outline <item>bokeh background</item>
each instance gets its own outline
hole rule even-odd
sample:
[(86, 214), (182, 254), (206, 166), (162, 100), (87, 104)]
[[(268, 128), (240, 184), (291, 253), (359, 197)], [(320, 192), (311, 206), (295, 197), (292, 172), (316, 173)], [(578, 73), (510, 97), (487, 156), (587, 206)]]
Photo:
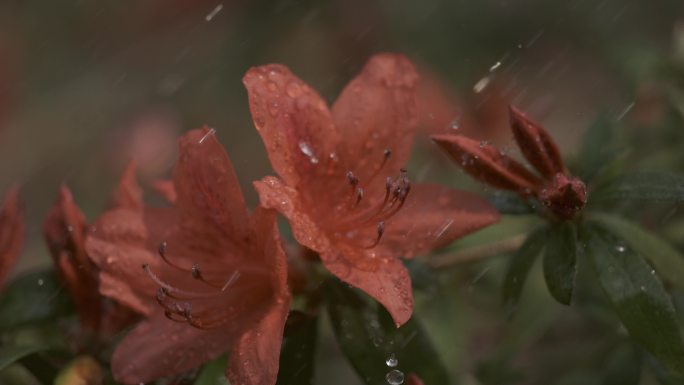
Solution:
[[(128, 159), (137, 158), (142, 184), (167, 176), (175, 160), (175, 139), (180, 132), (206, 124), (215, 128), (232, 159), (249, 202), (257, 202), (250, 182), (271, 173), (265, 152), (252, 123), (241, 78), (250, 66), (274, 62), (284, 63), (331, 102), (373, 52), (398, 51), (415, 61), (423, 77), (420, 100), (423, 135), (410, 168), (413, 179), (438, 178), (449, 173), (457, 175), (443, 183), (483, 189), (461, 177), (459, 172), (424, 139), (428, 132), (457, 131), (497, 143), (515, 153), (507, 126), (507, 103), (514, 103), (550, 130), (566, 153), (573, 155), (582, 134), (600, 114), (641, 139), (644, 152), (651, 148), (652, 164), (674, 169), (683, 167), (676, 149), (661, 156), (656, 151), (672, 134), (667, 111), (683, 99), (669, 70), (684, 57), (684, 30), (677, 22), (684, 19), (684, 4), (679, 0), (275, 0), (148, 0), (144, 1), (114, 0), (1, 0), (0, 5), (0, 192), (19, 182), (28, 213), (28, 242), (14, 275), (50, 261), (41, 236), (41, 222), (61, 183), (66, 183), (91, 221), (104, 208), (119, 174)], [(460, 379), (476, 381), (471, 373), (491, 360), (510, 359), (539, 339), (561, 338), (534, 325), (562, 317), (572, 323), (573, 313), (552, 303), (543, 289), (532, 290), (529, 318), (517, 317), (518, 326), (501, 326), (493, 309), (496, 305), (495, 267), (475, 264), (455, 273), (454, 288), (462, 294), (445, 300), (429, 294), (418, 298), (423, 314), (449, 364)], [(323, 342), (316, 383), (353, 384), (358, 382), (330, 343)], [(522, 365), (537, 366), (538, 379), (565, 368), (562, 359), (542, 361), (523, 356)], [(525, 229), (527, 225), (508, 219), (479, 238), (496, 239)], [(592, 347), (562, 344), (563, 348), (544, 352), (547, 358), (565, 351), (588, 352)]]

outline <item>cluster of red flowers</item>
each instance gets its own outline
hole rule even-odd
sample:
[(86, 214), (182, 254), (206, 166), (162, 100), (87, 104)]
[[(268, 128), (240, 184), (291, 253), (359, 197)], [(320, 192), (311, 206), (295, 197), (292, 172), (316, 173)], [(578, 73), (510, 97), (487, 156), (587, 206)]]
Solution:
[[(89, 226), (65, 186), (44, 224), (45, 236), (55, 263), (79, 311), (82, 327), (103, 335), (139, 322), (117, 347), (111, 360), (114, 377), (123, 383), (136, 384), (185, 372), (230, 350), (227, 375), (232, 384), (273, 385), (276, 380), (282, 335), (292, 296), (288, 283), (288, 261), (276, 225), (276, 211), (288, 219), (297, 243), (318, 254), (327, 271), (367, 293), (385, 307), (399, 327), (412, 316), (413, 301), (410, 277), (400, 259), (423, 253), (498, 221), (500, 215), (486, 200), (476, 195), (437, 185), (412, 183), (403, 167), (409, 156), (418, 124), (415, 93), (418, 76), (412, 64), (403, 56), (392, 54), (375, 55), (330, 108), (315, 91), (280, 64), (251, 68), (244, 77), (254, 123), (265, 144), (275, 175), (254, 182), (261, 204), (250, 212), (246, 206), (232, 163), (210, 128), (192, 130), (179, 138), (180, 155), (171, 179), (153, 186), (169, 204), (158, 208), (145, 205), (132, 163), (125, 171), (109, 209)], [(542, 199), (559, 217), (569, 218), (585, 203), (584, 185), (568, 176), (555, 146), (544, 130), (513, 110), (513, 127), (524, 154), (543, 178), (494, 150), (463, 137), (434, 137), (474, 176), (490, 184)], [(8, 194), (0, 214), (0, 281), (19, 253), (24, 232), (15, 188)]]

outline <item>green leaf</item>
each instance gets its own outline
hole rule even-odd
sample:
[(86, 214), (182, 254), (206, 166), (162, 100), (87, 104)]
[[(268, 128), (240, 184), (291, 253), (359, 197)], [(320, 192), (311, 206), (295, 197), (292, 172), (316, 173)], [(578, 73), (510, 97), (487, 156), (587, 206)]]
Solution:
[(575, 227), (571, 222), (564, 222), (552, 227), (549, 232), (549, 236), (544, 253), (543, 266), (544, 275), (548, 289), (552, 296), (559, 302), (565, 305), (569, 305), (571, 301), (573, 293), (577, 271), (576, 263), (577, 247), (577, 239)]
[(669, 282), (684, 289), (684, 256), (664, 240), (648, 232), (639, 225), (628, 220), (608, 214), (591, 214), (591, 220), (597, 223), (602, 227), (625, 241), (629, 246), (652, 262), (658, 272), (658, 274)]
[(70, 301), (59, 282), (53, 269), (47, 269), (26, 274), (16, 279), (7, 286), (0, 297), (0, 331), (24, 326), (28, 324), (43, 321), (54, 321), (58, 316), (68, 313), (70, 306)]
[(528, 274), (537, 258), (546, 244), (548, 228), (544, 227), (540, 227), (529, 234), (525, 241), (512, 257), (507, 270), (502, 289), (502, 300), (505, 306), (512, 312), (513, 312), (518, 302)]
[(600, 115), (585, 132), (582, 143), (579, 158), (582, 162), (579, 175), (582, 180), (586, 182), (590, 181), (604, 169), (616, 155), (617, 151), (610, 145), (614, 142), (614, 123), (605, 115)]
[(598, 226), (585, 226), (582, 232), (582, 240), (587, 243), (588, 252), (596, 274), (605, 293), (614, 306), (619, 317), (633, 339), (662, 361), (664, 365), (674, 372), (682, 373), (684, 369), (684, 346), (674, 307), (670, 298), (659, 279), (645, 260), (634, 250), (623, 245), (623, 241)]
[(315, 348), (316, 346), (318, 317), (308, 315), (297, 311), (292, 311), (288, 317), (284, 333), (284, 339), (280, 357), (280, 368), (278, 374), (276, 385), (308, 385), (313, 384)]
[(222, 356), (210, 362), (203, 366), (193, 384), (196, 385), (230, 385), (228, 380), (225, 375), (225, 372), (228, 360), (226, 355), (222, 355)]
[[(426, 384), (435, 384), (446, 385), (450, 383), (448, 374), (428, 336), (415, 316), (400, 328), (396, 328), (389, 314), (379, 305), (341, 282), (331, 279), (326, 282), (325, 292), (328, 311), (337, 341), (342, 351), (364, 383), (371, 385), (386, 383), (385, 377), (393, 368), (407, 374), (414, 373), (423, 379)], [(393, 356), (399, 361), (396, 368), (388, 367), (385, 360)]]
[(637, 172), (639, 173), (624, 174), (614, 179), (590, 195), (589, 199), (595, 201), (633, 200), (646, 201), (675, 202), (684, 202), (684, 176), (665, 172)]

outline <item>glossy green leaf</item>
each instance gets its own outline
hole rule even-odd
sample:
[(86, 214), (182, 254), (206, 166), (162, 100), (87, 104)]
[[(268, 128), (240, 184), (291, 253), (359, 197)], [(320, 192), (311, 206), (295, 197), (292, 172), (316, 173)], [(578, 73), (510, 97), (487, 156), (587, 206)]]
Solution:
[(55, 273), (51, 268), (26, 274), (14, 280), (4, 289), (0, 299), (0, 330), (5, 330), (17, 327), (22, 327), (28, 324), (43, 321), (54, 321), (58, 316), (68, 313), (70, 306), (70, 301), (58, 280)]
[(595, 201), (635, 200), (644, 201), (673, 202), (684, 202), (684, 176), (665, 172), (637, 172), (639, 173), (624, 174), (614, 179), (593, 193), (589, 199)]
[(308, 315), (300, 312), (292, 311), (288, 317), (284, 333), (284, 339), (280, 357), (280, 368), (278, 374), (276, 385), (308, 385), (313, 384), (315, 347), (316, 347), (318, 317)]
[(624, 241), (597, 226), (585, 226), (582, 232), (582, 239), (586, 244), (594, 270), (605, 293), (614, 306), (618, 315), (633, 339), (662, 361), (664, 365), (674, 372), (682, 373), (684, 369), (684, 344), (672, 301), (658, 277), (647, 262), (633, 249), (624, 245)]
[(226, 366), (227, 368), (228, 359), (226, 355), (222, 355), (222, 356), (210, 362), (203, 366), (193, 384), (196, 385), (228, 385), (230, 384), (225, 374)]
[(659, 275), (669, 282), (684, 289), (684, 255), (671, 246), (668, 242), (650, 233), (637, 224), (626, 219), (608, 214), (592, 214), (591, 219), (599, 225), (625, 241), (629, 246), (648, 259), (655, 267)]
[(577, 237), (575, 228), (573, 224), (569, 222), (564, 222), (550, 228), (549, 235), (544, 253), (543, 266), (544, 275), (549, 292), (556, 300), (562, 304), (567, 305), (571, 303), (577, 272)]
[[(325, 292), (328, 311), (337, 341), (342, 351), (364, 383), (371, 385), (386, 383), (385, 376), (393, 369), (406, 373), (416, 373), (427, 384), (435, 384), (446, 385), (450, 383), (448, 374), (429, 338), (417, 319), (415, 315), (401, 328), (397, 328), (388, 313), (379, 305), (348, 286), (336, 280), (328, 280)], [(385, 363), (391, 356), (397, 360), (396, 368), (390, 367)]]
[(542, 227), (534, 231), (527, 237), (525, 241), (512, 257), (507, 270), (502, 289), (502, 300), (505, 306), (512, 312), (517, 305), (528, 274), (537, 258), (543, 249), (547, 241), (547, 227)]

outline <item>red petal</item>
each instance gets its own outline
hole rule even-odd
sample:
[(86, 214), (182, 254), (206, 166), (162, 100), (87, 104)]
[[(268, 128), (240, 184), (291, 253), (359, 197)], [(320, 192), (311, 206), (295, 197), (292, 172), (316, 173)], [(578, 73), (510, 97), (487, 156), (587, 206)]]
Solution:
[(383, 237), (377, 247), (390, 250), (393, 255), (408, 257), (446, 245), (468, 234), (499, 221), (500, 215), (486, 200), (472, 193), (450, 189), (439, 185), (418, 184), (413, 185), (403, 208), (393, 217), (388, 220)]
[(398, 172), (408, 159), (418, 123), (418, 115), (415, 97), (418, 75), (412, 63), (402, 55), (384, 53), (373, 56), (365, 66), (361, 73), (347, 85), (336, 101), (333, 107), (333, 118), (340, 133), (345, 138), (341, 144), (341, 158), (350, 161), (350, 168), (363, 182), (383, 160), (385, 150), (389, 149), (393, 152), (385, 167), (393, 173)]
[(226, 374), (233, 385), (272, 385), (276, 382), (284, 325), (288, 314), (291, 297), (287, 287), (287, 262), (277, 230), (275, 219), (275, 211), (258, 206), (253, 215), (254, 228), (257, 235), (256, 245), (263, 248), (259, 254), (266, 258), (265, 265), (271, 273), (275, 297), (274, 302), (270, 309), (259, 322), (244, 333), (233, 348), (230, 357), (229, 366)]
[(360, 289), (381, 303), (390, 314), (398, 328), (410, 319), (413, 308), (413, 300), (410, 276), (400, 260), (391, 256), (383, 256), (379, 254), (342, 245), (339, 250), (332, 249), (320, 255), (323, 263), (327, 270), (342, 280)]
[(410, 373), (412, 374), (409, 374), (406, 382), (406, 385), (424, 385), (422, 379), (415, 374), (414, 373)]
[(255, 243), (259, 249), (256, 251), (254, 256), (248, 256), (249, 260), (259, 259), (257, 257), (264, 259), (263, 263), (260, 263), (260, 267), (267, 269), (271, 276), (271, 280), (276, 298), (289, 296), (287, 284), (288, 280), (287, 273), (288, 268), (287, 259), (277, 227), (276, 218), (276, 211), (257, 206), (252, 216), (253, 226), (256, 238)]
[(242, 79), (248, 93), (251, 113), (256, 127), (265, 145), (272, 167), (288, 185), (293, 186), (315, 179), (317, 174), (322, 174), (323, 164), (334, 156), (339, 137), (326, 103), (316, 92), (282, 65), (274, 64), (251, 68)]
[(164, 268), (161, 258), (155, 253), (161, 241), (168, 239), (168, 234), (174, 230), (177, 217), (174, 209), (149, 209), (145, 211), (121, 209), (105, 212), (93, 226), (93, 231), (87, 236), (86, 249), (91, 260), (100, 268), (100, 291), (102, 295), (112, 298), (141, 313), (147, 314), (159, 307), (154, 300), (157, 286), (142, 268), (142, 264), (149, 264), (153, 271), (161, 272)]
[(302, 204), (298, 191), (284, 184), (279, 178), (273, 177), (266, 177), (259, 181), (253, 183), (259, 195), (261, 203), (264, 207), (274, 209), (284, 215), (288, 220), (292, 229), (294, 237), (300, 244), (318, 252), (330, 249), (330, 242), (306, 209)]
[(23, 246), (25, 234), (25, 227), (23, 215), (23, 209), (19, 200), (19, 191), (18, 187), (13, 187), (7, 192), (0, 208), (0, 288), (2, 287), (6, 278), (16, 262), (21, 252)]
[(230, 355), (229, 365), (226, 374), (232, 385), (272, 385), (276, 382), (279, 366), (279, 360), (285, 322), (289, 311), (290, 299), (289, 297), (279, 299), (266, 315), (252, 328), (242, 335), (233, 348)]
[(565, 168), (559, 151), (555, 143), (549, 134), (543, 127), (527, 118), (524, 113), (510, 105), (510, 120), (515, 139), (525, 158), (546, 178), (552, 178), (555, 174), (564, 172)]
[(521, 164), (501, 153), (491, 146), (459, 135), (432, 135), (432, 140), (441, 146), (459, 166), (471, 176), (494, 187), (510, 190), (527, 194), (536, 191), (541, 184), (541, 180), (526, 169)]
[(137, 209), (142, 208), (143, 204), (142, 199), (142, 191), (137, 182), (136, 177), (136, 165), (134, 161), (130, 161), (123, 172), (116, 192), (112, 200), (112, 207)]
[(176, 204), (177, 196), (173, 180), (157, 180), (152, 183), (152, 188), (159, 194), (166, 199), (167, 202), (171, 204)]
[(217, 140), (213, 131), (205, 127), (204, 129), (192, 130), (179, 139), (180, 157), (174, 172), (174, 182), (177, 195), (177, 206), (180, 210), (183, 218), (184, 225), (207, 232), (217, 232), (231, 239), (245, 239), (248, 235), (248, 214), (236, 175), (231, 162), (222, 146)]
[(73, 200), (71, 193), (66, 186), (62, 186), (57, 200), (44, 221), (43, 230), (45, 239), (55, 264), (66, 287), (78, 310), (82, 328), (94, 331), (98, 331), (101, 317), (100, 307), (101, 298), (98, 292), (97, 273), (92, 263), (88, 258), (85, 249), (85, 239), (86, 225), (84, 216)]
[(185, 323), (178, 323), (167, 319), (159, 312), (148, 320), (143, 322), (127, 335), (117, 347), (112, 358), (112, 372), (117, 381), (127, 384), (140, 384), (181, 373), (197, 367), (206, 362), (219, 356), (229, 348), (240, 335), (234, 331), (221, 328), (203, 330), (192, 327)]

